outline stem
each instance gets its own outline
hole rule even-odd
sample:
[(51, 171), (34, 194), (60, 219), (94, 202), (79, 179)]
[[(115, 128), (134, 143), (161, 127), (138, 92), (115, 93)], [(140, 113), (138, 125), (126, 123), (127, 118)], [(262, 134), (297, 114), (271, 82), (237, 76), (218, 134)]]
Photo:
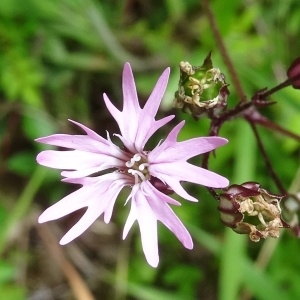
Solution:
[[(231, 228), (226, 228), (221, 249), (220, 258), (219, 283), (219, 292), (218, 299), (223, 300), (239, 299), (239, 292), (247, 278), (248, 274), (244, 272), (244, 265), (247, 255), (247, 237), (244, 235), (237, 235)], [(247, 123), (242, 120), (237, 120), (237, 126), (234, 135), (236, 143), (236, 147), (234, 149), (234, 161), (231, 167), (233, 171), (232, 181), (240, 183), (251, 180), (255, 174), (256, 157), (254, 153), (255, 145), (255, 139), (250, 128)]]
[(281, 194), (287, 194), (287, 192), (276, 173), (273, 167), (261, 140), (256, 127), (253, 122), (249, 119), (247, 119), (253, 131), (256, 138), (259, 149), (261, 153), (264, 158), (266, 165), (271, 177), (273, 178), (274, 182), (279, 190)]
[(255, 108), (255, 104), (251, 101), (238, 105), (234, 108), (225, 112), (224, 114), (217, 118), (213, 119), (212, 127), (214, 134), (212, 134), (216, 136), (222, 124), (230, 119), (236, 117), (243, 112), (243, 117), (252, 121), (252, 122), (278, 132), (284, 135), (294, 139), (300, 142), (300, 136), (290, 131), (271, 121), (265, 117), (260, 114)]
[(252, 122), (260, 125), (272, 130), (274, 130), (284, 135), (294, 139), (298, 141), (300, 141), (300, 136), (290, 131), (271, 121), (265, 117), (260, 114), (259, 112), (255, 111), (250, 111), (250, 109), (247, 113), (247, 117), (246, 118)]
[(300, 78), (300, 74), (293, 77), (289, 78), (280, 84), (268, 90), (264, 93), (260, 94), (260, 99), (265, 99), (269, 96), (282, 89), (288, 86), (293, 85), (293, 83), (294, 81), (299, 79)]
[(240, 100), (240, 102), (245, 102), (246, 100), (244, 92), (238, 76), (236, 71), (230, 58), (227, 50), (224, 43), (217, 25), (214, 15), (210, 6), (209, 0), (205, 0), (203, 1), (206, 14), (207, 16), (213, 32), (217, 45), (220, 50), (221, 56), (223, 58), (224, 62), (227, 67), (238, 96)]
[(260, 99), (265, 99), (269, 96), (282, 89), (285, 87), (289, 86), (291, 85), (291, 81), (292, 80), (288, 79), (287, 80), (276, 86), (268, 90), (264, 93), (263, 92), (260, 96)]

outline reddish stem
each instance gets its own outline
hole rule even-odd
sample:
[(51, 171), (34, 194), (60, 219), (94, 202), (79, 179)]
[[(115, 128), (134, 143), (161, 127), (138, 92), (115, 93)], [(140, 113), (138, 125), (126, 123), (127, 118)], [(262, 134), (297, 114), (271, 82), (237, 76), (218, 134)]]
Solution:
[(273, 180), (280, 192), (281, 193), (285, 195), (287, 194), (287, 192), (276, 173), (269, 158), (259, 135), (256, 127), (252, 120), (248, 118), (246, 118), (248, 121), (253, 131), (256, 138), (259, 149), (261, 153), (264, 158), (267, 168)]
[(245, 102), (246, 100), (245, 94), (243, 91), (243, 89), (236, 71), (232, 62), (229, 55), (222, 38), (220, 32), (210, 5), (209, 0), (204, 0), (203, 2), (207, 17), (212, 29), (214, 37), (215, 37), (217, 45), (219, 49), (224, 62), (227, 67), (238, 96), (241, 102)]

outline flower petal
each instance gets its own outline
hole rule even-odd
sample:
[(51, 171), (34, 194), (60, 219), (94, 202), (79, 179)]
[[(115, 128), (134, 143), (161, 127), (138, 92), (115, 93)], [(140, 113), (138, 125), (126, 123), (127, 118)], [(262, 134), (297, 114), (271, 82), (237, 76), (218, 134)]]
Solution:
[(174, 233), (177, 238), (179, 239), (186, 248), (191, 249), (193, 248), (193, 242), (191, 237), (189, 233), (178, 217), (175, 214), (168, 204), (161, 198), (161, 194), (150, 184), (146, 183), (147, 196), (146, 197), (151, 208), (157, 219), (163, 223), (170, 231)]
[(70, 242), (82, 234), (86, 229), (90, 227), (103, 212), (103, 207), (100, 211), (100, 209), (96, 207), (88, 207), (87, 211), (85, 213), (77, 223), (63, 236), (59, 243), (62, 245), (64, 245)]
[(123, 180), (118, 180), (120, 181), (116, 181), (111, 184), (108, 190), (108, 195), (105, 196), (111, 199), (110, 200), (104, 211), (104, 221), (107, 225), (110, 222), (112, 215), (113, 210), (117, 197), (122, 189), (126, 184), (127, 183)]
[(99, 135), (94, 131), (82, 124), (73, 120), (69, 119), (68, 120), (79, 127), (84, 130), (89, 137), (105, 144), (106, 142), (107, 144), (108, 146), (108, 141)]
[(198, 199), (197, 199), (186, 192), (184, 188), (181, 185), (178, 179), (168, 175), (164, 174), (155, 174), (159, 179), (169, 185), (172, 190), (178, 195), (187, 200), (194, 202), (198, 202)]
[(142, 151), (142, 150), (149, 139), (158, 129), (170, 121), (174, 116), (168, 116), (158, 121), (154, 120), (156, 115), (160, 104), (166, 89), (170, 72), (170, 68), (167, 68), (162, 74), (159, 78), (155, 86), (144, 107), (138, 116), (139, 119), (137, 132), (135, 142), (135, 147), (138, 152)]
[[(106, 95), (104, 95), (104, 100), (107, 107), (117, 122), (119, 126), (121, 134), (126, 141), (125, 147), (132, 151), (135, 150), (134, 145), (136, 134), (138, 129), (138, 125), (139, 115), (141, 111), (138, 100), (136, 88), (132, 71), (130, 64), (126, 63), (124, 66), (122, 79), (123, 101), (123, 108), (122, 113), (114, 107)], [(127, 121), (130, 120), (130, 122)]]
[(170, 68), (166, 68), (159, 78), (154, 88), (145, 105), (143, 109), (143, 111), (153, 118), (155, 118), (156, 115), (162, 99), (164, 95), (168, 82), (170, 72)]
[(173, 128), (169, 133), (165, 140), (160, 144), (155, 147), (148, 155), (148, 161), (150, 162), (155, 161), (155, 158), (166, 149), (173, 146), (176, 143), (177, 137), (180, 131), (184, 125), (186, 121), (182, 121)]
[(142, 247), (147, 261), (152, 267), (157, 267), (159, 260), (158, 251), (157, 228), (157, 220), (150, 207), (148, 201), (145, 196), (140, 184), (135, 184), (133, 188), (132, 192), (130, 196), (132, 197), (131, 202), (131, 209), (124, 227), (123, 234), (123, 239), (125, 239), (127, 235), (135, 220), (137, 220), (139, 225), (141, 235)]
[(117, 109), (112, 103), (106, 94), (104, 92), (103, 97), (104, 101), (106, 106), (110, 113), (113, 117), (117, 123), (120, 129), (120, 131), (123, 125), (123, 121), (122, 112)]
[(103, 147), (105, 150), (105, 148), (109, 150), (109, 146), (107, 146), (106, 142), (105, 144), (98, 141), (86, 135), (76, 135), (60, 134), (57, 134), (53, 135), (36, 139), (37, 142), (45, 144), (67, 148), (72, 149), (83, 151), (98, 153), (101, 151), (103, 154)]
[(140, 126), (138, 130), (135, 142), (135, 147), (137, 152), (141, 152), (144, 148), (145, 145), (151, 136), (160, 128), (169, 122), (176, 116), (172, 115), (171, 115), (157, 121), (153, 120), (151, 120), (147, 117), (143, 118), (141, 118), (143, 121)]
[(103, 138), (96, 133), (85, 126), (81, 124), (71, 120), (70, 121), (78, 126), (84, 130), (88, 135), (78, 135), (60, 134), (56, 134), (36, 139), (37, 142), (51, 145), (61, 147), (82, 151), (100, 154), (104, 154), (109, 156), (122, 157), (126, 160), (127, 156), (121, 149), (110, 141)]
[(114, 157), (103, 154), (98, 154), (94, 153), (75, 150), (67, 151), (61, 151), (47, 150), (39, 153), (37, 157), (37, 162), (42, 165), (53, 168), (75, 170), (79, 170), (96, 167), (102, 168), (102, 170), (113, 167), (123, 166), (124, 161), (118, 159)]
[[(185, 181), (203, 185), (206, 186), (216, 188), (222, 188), (227, 187), (229, 183), (228, 179), (213, 172), (193, 165), (182, 161), (177, 162), (167, 163), (154, 164), (150, 165), (149, 169), (150, 173), (159, 178), (164, 179), (163, 175), (165, 174), (173, 177), (180, 181)], [(170, 185), (171, 189), (173, 187)]]
[(137, 215), (137, 219), (139, 224), (143, 251), (145, 255), (147, 262), (153, 267), (157, 267), (159, 260), (158, 249), (157, 226), (157, 220), (148, 202), (143, 193), (139, 190), (136, 194), (132, 201), (132, 205), (136, 206)]
[(149, 153), (148, 157), (148, 161), (153, 164), (163, 162), (169, 162), (181, 160), (186, 160), (197, 155), (211, 151), (225, 144), (229, 141), (227, 139), (219, 137), (202, 137), (190, 139), (182, 142), (177, 142), (178, 133), (182, 128), (184, 124), (184, 120), (174, 127), (164, 141)]
[(113, 174), (109, 174), (100, 176), (98, 181), (75, 180), (76, 183), (85, 182), (88, 184), (75, 192), (65, 197), (58, 202), (47, 209), (39, 218), (40, 223), (60, 218), (83, 207), (89, 207), (82, 217), (69, 231), (62, 239), (59, 243), (64, 244), (68, 243), (77, 237), (85, 231), (102, 213), (107, 214), (104, 218), (106, 223), (109, 222), (112, 210), (117, 197), (120, 191), (126, 185), (126, 179), (122, 178), (116, 179), (119, 177), (117, 173)]
[(167, 84), (170, 71), (168, 68), (164, 71), (158, 80), (150, 96), (143, 109), (141, 109), (138, 100), (136, 88), (130, 64), (126, 63), (123, 70), (123, 78), (122, 82), (123, 86), (123, 98), (124, 103), (122, 112), (119, 111), (111, 102), (104, 93), (104, 100), (107, 107), (117, 122), (119, 126), (121, 134), (120, 138), (127, 149), (132, 152), (141, 152), (149, 139), (157, 130), (171, 120), (175, 116), (169, 116), (158, 121), (155, 120), (155, 116), (165, 91)]
[(171, 147), (169, 147), (158, 153), (155, 158), (151, 157), (151, 163), (169, 162), (181, 160), (186, 160), (190, 158), (213, 150), (222, 145), (227, 144), (228, 140), (218, 137), (201, 137), (197, 138), (191, 139), (181, 142), (177, 142)]
[[(122, 79), (123, 101), (123, 115), (127, 117), (129, 119), (126, 119), (132, 121), (136, 120), (141, 110), (138, 100), (137, 92), (135, 83), (131, 67), (129, 63), (125, 63), (123, 71)], [(123, 124), (124, 128), (129, 130), (130, 124), (132, 122), (124, 122)], [(123, 120), (125, 121), (125, 117)]]
[(91, 197), (95, 190), (90, 189), (90, 187), (83, 187), (78, 190), (70, 194), (63, 198), (59, 201), (51, 206), (43, 212), (40, 216), (38, 220), (39, 223), (42, 223), (61, 218), (71, 213), (89, 205), (89, 201), (90, 195)]
[(137, 216), (136, 205), (131, 203), (131, 206), (130, 211), (124, 226), (123, 233), (123, 237), (122, 235), (123, 241), (126, 238), (132, 226), (137, 219)]

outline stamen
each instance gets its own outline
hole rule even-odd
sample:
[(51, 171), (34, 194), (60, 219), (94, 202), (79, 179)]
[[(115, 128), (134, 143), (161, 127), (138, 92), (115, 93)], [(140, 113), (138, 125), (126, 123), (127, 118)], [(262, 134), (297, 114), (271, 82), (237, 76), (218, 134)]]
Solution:
[(147, 180), (148, 176), (150, 177), (147, 169), (150, 165), (147, 161), (147, 156), (143, 154), (139, 153), (135, 153), (132, 158), (126, 162), (125, 161), (125, 165), (128, 169), (126, 171), (134, 177), (135, 183), (136, 184), (140, 183)]
[(128, 160), (125, 164), (125, 166), (129, 168), (133, 166), (135, 163), (135, 162), (134, 158), (131, 158), (129, 162)]
[(140, 171), (142, 171), (147, 167), (151, 165), (148, 163), (144, 163), (140, 165), (138, 166), (140, 167), (138, 167)]
[(141, 156), (139, 154), (135, 154), (133, 157), (134, 160), (136, 161), (140, 161), (141, 160)]
[(262, 213), (258, 213), (258, 218), (262, 224), (266, 227), (267, 227), (267, 225), (263, 217)]
[(133, 175), (135, 180), (135, 184), (138, 184), (138, 175), (135, 173), (133, 169), (129, 169), (128, 172), (129, 173)]
[(140, 172), (136, 170), (130, 169), (129, 168), (128, 173), (132, 174), (135, 178), (135, 184), (139, 183), (138, 182), (139, 177), (143, 182), (144, 180), (145, 182), (146, 178), (143, 173)]

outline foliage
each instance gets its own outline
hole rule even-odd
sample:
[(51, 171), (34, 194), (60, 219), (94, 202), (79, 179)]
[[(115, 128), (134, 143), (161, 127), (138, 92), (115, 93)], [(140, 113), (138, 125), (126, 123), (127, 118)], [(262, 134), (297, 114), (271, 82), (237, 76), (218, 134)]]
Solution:
[[(133, 233), (126, 242), (120, 240), (128, 208), (120, 201), (112, 224), (105, 227), (100, 220), (87, 232), (71, 245), (55, 248), (64, 228), (68, 228), (78, 219), (81, 211), (61, 221), (57, 227), (51, 226), (51, 235), (47, 235), (47, 228), (37, 224), (37, 217), (42, 209), (67, 194), (65, 186), (59, 183), (59, 174), (38, 168), (34, 158), (42, 146), (33, 142), (35, 138), (58, 132), (75, 132), (67, 119), (73, 119), (90, 126), (104, 136), (106, 131), (116, 132), (116, 127), (104, 108), (102, 93), (107, 93), (111, 99), (121, 102), (121, 72), (124, 62), (129, 61), (134, 69), (141, 100), (146, 100), (155, 80), (165, 67), (171, 66), (171, 77), (160, 114), (170, 113), (179, 78), (179, 61), (186, 61), (199, 66), (211, 50), (214, 66), (221, 69), (229, 86), (228, 106), (233, 107), (240, 100), (217, 44), (202, 1), (82, 0), (1, 0), (0, 5), (0, 147), (1, 154), (0, 183), (0, 299), (73, 299), (71, 294), (81, 300), (84, 288), (97, 299), (294, 299), (300, 298), (298, 265), (299, 240), (286, 231), (281, 238), (254, 243), (224, 227), (220, 222), (215, 199), (203, 188), (189, 187), (191, 193), (200, 199), (199, 203), (182, 202), (182, 206), (176, 212), (191, 231), (195, 244), (193, 251), (185, 250), (172, 235), (161, 226), (159, 234), (161, 263), (157, 269), (150, 268), (144, 260), (138, 235)], [(210, 1), (217, 24), (247, 98), (265, 87), (271, 88), (286, 79), (286, 70), (295, 57), (299, 56), (299, 1), (238, 0), (228, 1)], [(216, 152), (216, 158), (210, 157), (209, 165), (211, 169), (229, 178), (232, 183), (240, 184), (246, 181), (257, 181), (265, 188), (274, 193), (279, 193), (268, 171), (248, 124), (241, 118), (225, 123), (218, 134), (229, 139), (230, 143)], [(274, 168), (286, 188), (296, 192), (300, 191), (299, 174), (299, 141), (260, 126), (259, 131)], [(288, 87), (270, 96), (276, 104), (262, 109), (261, 113), (290, 131), (299, 135), (300, 91)], [(196, 122), (187, 113), (175, 112), (177, 120), (187, 119), (180, 139), (208, 135), (209, 121), (203, 118)], [(85, 281), (84, 285), (74, 284), (76, 275)], [(70, 265), (58, 262), (61, 254)]]

